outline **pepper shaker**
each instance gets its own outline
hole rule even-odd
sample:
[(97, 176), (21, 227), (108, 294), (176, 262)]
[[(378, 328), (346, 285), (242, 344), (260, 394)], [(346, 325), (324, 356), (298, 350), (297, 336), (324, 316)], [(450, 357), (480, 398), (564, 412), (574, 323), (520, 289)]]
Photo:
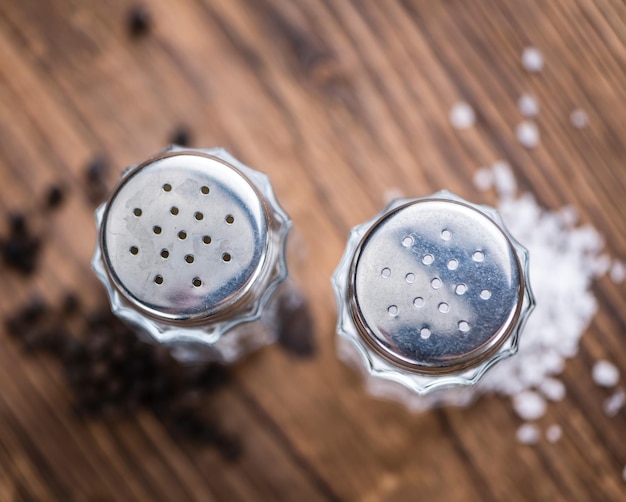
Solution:
[(338, 353), (343, 360), (364, 370), (369, 391), (375, 396), (400, 400), (413, 410), (423, 410), (438, 405), (467, 405), (476, 394), (471, 390), (489, 368), (517, 351), (523, 326), (535, 304), (528, 278), (528, 251), (510, 235), (496, 209), (473, 204), (447, 191), (442, 191), (427, 197), (395, 200), (371, 220), (352, 229), (344, 255), (332, 279), (338, 305)]
[(244, 165), (223, 149), (191, 149), (172, 146), (153, 157), (126, 170), (108, 198), (96, 211), (98, 241), (91, 265), (106, 289), (113, 312), (132, 326), (142, 339), (167, 344), (178, 359), (191, 362), (212, 360), (230, 362), (276, 338), (278, 326), (277, 314), (282, 302), (293, 303), (298, 294), (287, 278), (285, 247), (291, 221), (275, 199), (269, 177)]

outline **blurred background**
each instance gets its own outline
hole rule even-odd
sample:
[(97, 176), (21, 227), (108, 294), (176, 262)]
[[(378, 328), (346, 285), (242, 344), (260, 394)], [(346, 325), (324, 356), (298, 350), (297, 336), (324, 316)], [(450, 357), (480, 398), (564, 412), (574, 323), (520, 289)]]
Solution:
[[(626, 294), (618, 266), (597, 275), (591, 287), (598, 311), (560, 377), (568, 391), (537, 420), (540, 430), (557, 423), (561, 432), (554, 440), (520, 441), (517, 434), (523, 422), (507, 398), (486, 395), (469, 409), (442, 409), (414, 415), (397, 403), (368, 398), (358, 373), (338, 362), (335, 352), (336, 309), (329, 279), (340, 258), (350, 228), (374, 216), (392, 196), (421, 196), (446, 188), (476, 203), (497, 204), (497, 193), (473, 182), (480, 169), (500, 161), (508, 162), (521, 192), (530, 192), (548, 212), (575, 206), (581, 221), (604, 235), (606, 257), (626, 259), (626, 4), (620, 0), (533, 1), (463, 0), (212, 0), (146, 1), (0, 0), (0, 213), (0, 318), (0, 500), (229, 500), (447, 500), (626, 500), (626, 416), (620, 405), (611, 417), (602, 407), (613, 391), (597, 386), (591, 371), (596, 361), (605, 359), (626, 374)], [(290, 274), (309, 299), (315, 338), (262, 349), (228, 371), (218, 367), (181, 368), (163, 351), (140, 344), (107, 314), (104, 291), (88, 267), (96, 237), (93, 212), (125, 167), (145, 159), (172, 143), (198, 147), (223, 146), (245, 163), (270, 175), (279, 200), (295, 224), (291, 237)], [(518, 102), (523, 93), (533, 97), (525, 108)]]

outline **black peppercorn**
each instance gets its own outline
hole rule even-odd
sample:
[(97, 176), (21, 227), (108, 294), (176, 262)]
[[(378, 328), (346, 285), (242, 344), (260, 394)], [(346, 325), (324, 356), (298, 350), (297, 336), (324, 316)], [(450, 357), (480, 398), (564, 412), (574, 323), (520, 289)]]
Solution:
[(22, 235), (26, 233), (27, 225), (26, 218), (23, 214), (19, 213), (13, 213), (9, 215), (9, 220), (10, 236), (17, 236)]
[(289, 353), (296, 356), (305, 358), (313, 356), (316, 350), (313, 327), (313, 320), (309, 309), (306, 302), (302, 301), (297, 306), (285, 304), (288, 302), (283, 302), (280, 307), (279, 312), (279, 321), (278, 342), (279, 346)]
[(128, 26), (129, 34), (133, 37), (139, 37), (145, 35), (150, 31), (152, 22), (151, 21), (151, 17), (149, 11), (144, 6), (136, 5), (130, 8), (128, 12)]
[(216, 446), (222, 455), (225, 460), (231, 461), (235, 461), (239, 459), (241, 455), (242, 451), (241, 444), (239, 440), (233, 436), (223, 433), (215, 437), (215, 442)]
[(88, 182), (92, 184), (100, 183), (102, 182), (107, 170), (108, 170), (109, 164), (107, 160), (104, 156), (99, 156), (94, 157), (87, 165), (85, 169), (85, 175)]
[(92, 202), (100, 202), (105, 197), (107, 190), (105, 182), (106, 171), (109, 169), (109, 161), (103, 156), (96, 156), (85, 166), (85, 176), (87, 183), (87, 192)]
[(50, 187), (47, 192), (46, 197), (46, 204), (47, 208), (51, 209), (55, 209), (61, 206), (64, 200), (65, 196), (63, 189), (59, 186), (55, 185)]
[(65, 295), (62, 305), (62, 310), (63, 314), (67, 315), (71, 315), (77, 313), (80, 305), (80, 301), (76, 293), (70, 292)]
[(28, 304), (18, 311), (17, 317), (22, 324), (26, 326), (32, 326), (43, 319), (43, 317), (49, 312), (49, 307), (43, 299), (38, 297), (33, 297)]
[(190, 146), (191, 142), (191, 131), (187, 127), (183, 125), (179, 125), (172, 133), (169, 140), (170, 144), (186, 147)]

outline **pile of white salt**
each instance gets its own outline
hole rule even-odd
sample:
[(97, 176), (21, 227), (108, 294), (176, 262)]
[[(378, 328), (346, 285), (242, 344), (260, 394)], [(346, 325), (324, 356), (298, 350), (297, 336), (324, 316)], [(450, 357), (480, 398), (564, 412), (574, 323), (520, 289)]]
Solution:
[[(540, 418), (545, 413), (547, 400), (560, 401), (565, 395), (565, 385), (557, 378), (564, 368), (565, 360), (577, 354), (581, 336), (585, 333), (597, 309), (597, 302), (591, 290), (593, 280), (609, 271), (612, 265), (610, 257), (603, 253), (604, 239), (591, 225), (579, 225), (576, 210), (569, 206), (557, 211), (549, 211), (541, 207), (531, 194), (518, 194), (515, 178), (509, 165), (501, 160), (490, 167), (480, 169), (475, 176), (475, 184), (480, 190), (495, 189), (499, 199), (497, 207), (509, 230), (530, 252), (530, 283), (537, 301), (537, 307), (531, 315), (521, 336), (518, 354), (498, 364), (487, 373), (477, 389), (482, 393), (496, 393), (510, 396), (515, 410), (522, 419), (531, 421)], [(601, 361), (595, 366), (593, 378), (598, 385), (613, 386), (618, 383), (619, 375), (616, 368), (607, 362)], [(517, 435), (522, 442), (532, 442), (536, 436), (528, 426)], [(623, 402), (622, 393), (606, 406), (612, 415)], [(613, 268), (620, 263), (615, 261)]]

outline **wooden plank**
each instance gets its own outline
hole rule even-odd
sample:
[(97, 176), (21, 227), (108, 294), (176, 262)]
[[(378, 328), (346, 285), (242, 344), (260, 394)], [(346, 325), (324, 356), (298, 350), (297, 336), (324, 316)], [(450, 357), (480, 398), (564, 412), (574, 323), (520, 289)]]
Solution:
[[(44, 357), (26, 355), (0, 331), (0, 499), (5, 500), (362, 500), (619, 500), (625, 497), (621, 471), (626, 462), (624, 413), (610, 420), (600, 410), (607, 393), (597, 389), (588, 374), (597, 358), (609, 358), (626, 373), (626, 296), (623, 286), (603, 277), (594, 286), (600, 309), (581, 344), (581, 354), (568, 362), (563, 378), (569, 391), (565, 402), (551, 404), (539, 427), (560, 423), (564, 435), (558, 443), (520, 446), (513, 437), (520, 423), (508, 401), (495, 397), (483, 399), (469, 409), (410, 414), (398, 404), (369, 399), (357, 374), (337, 361), (334, 348), (335, 304), (328, 279), (339, 260), (349, 228), (378, 212), (390, 191), (421, 196), (445, 187), (477, 202), (494, 203), (494, 194), (478, 192), (471, 183), (476, 169), (502, 158), (511, 162), (522, 189), (531, 191), (550, 210), (570, 203), (607, 237), (607, 253), (626, 258), (625, 168), (626, 100), (626, 4), (617, 0), (558, 2), (495, 0), (434, 2), (423, 0), (374, 1), (185, 0), (145, 2), (155, 23), (149, 35), (132, 40), (124, 26), (129, 3), (122, 0), (87, 5), (76, 0), (0, 2), (0, 213), (23, 208), (38, 213), (38, 199), (53, 182), (68, 187), (68, 202), (58, 214), (34, 221), (47, 237), (38, 275), (28, 282), (1, 268), (0, 316), (4, 319), (34, 292), (54, 302), (70, 289), (78, 289), (87, 307), (101, 305), (104, 296), (88, 265), (94, 244), (93, 205), (86, 194), (83, 169), (94, 155), (106, 153), (114, 166), (105, 178), (110, 186), (123, 168), (163, 148), (177, 123), (190, 126), (197, 146), (223, 145), (247, 163), (270, 174), (280, 201), (295, 222), (289, 250), (292, 275), (309, 300), (315, 319), (318, 350), (313, 360), (300, 361), (272, 346), (236, 366), (234, 382), (208, 403), (242, 439), (246, 453), (238, 463), (228, 464), (213, 450), (178, 441), (149, 412), (117, 421), (82, 421), (71, 413), (70, 395), (58, 364)], [(530, 151), (520, 147), (514, 127), (522, 119), (515, 103), (523, 91), (539, 97), (542, 146)], [(448, 124), (448, 111), (457, 100), (467, 100), (477, 111), (476, 127), (458, 132)], [(520, 65), (520, 52), (527, 45), (537, 45), (545, 54), (546, 66), (540, 74), (528, 74)], [(578, 131), (568, 123), (571, 110), (581, 107), (589, 113), (590, 127)]]

